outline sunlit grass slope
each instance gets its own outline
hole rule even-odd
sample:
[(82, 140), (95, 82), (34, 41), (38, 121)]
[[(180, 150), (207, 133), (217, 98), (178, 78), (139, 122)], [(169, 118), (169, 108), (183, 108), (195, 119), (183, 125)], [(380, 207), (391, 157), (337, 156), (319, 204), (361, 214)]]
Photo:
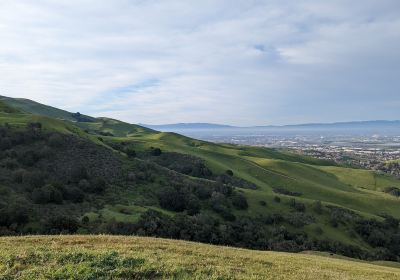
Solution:
[(272, 252), (255, 251), (208, 245), (189, 242), (139, 237), (83, 236), (55, 236), (49, 237), (36, 236), (32, 237), (6, 237), (0, 238), (0, 279), (287, 279), (326, 279), (379, 280), (400, 279), (400, 269), (396, 268), (348, 259), (332, 258), (308, 254), (295, 254)]
[[(132, 141), (137, 148), (146, 149), (152, 146), (159, 147), (165, 151), (171, 151), (190, 154), (204, 159), (215, 172), (222, 172), (230, 168), (237, 176), (257, 184), (259, 190), (246, 190), (246, 194), (251, 198), (255, 197), (259, 200), (272, 201), (274, 195), (273, 188), (282, 187), (288, 190), (299, 192), (303, 195), (295, 199), (302, 200), (307, 203), (318, 200), (368, 214), (379, 215), (384, 212), (400, 218), (400, 200), (380, 191), (388, 186), (395, 186), (400, 187), (400, 181), (392, 177), (379, 175), (372, 171), (336, 166), (332, 163), (317, 160), (271, 149), (223, 144), (216, 144), (192, 139), (172, 133), (154, 133), (145, 135), (141, 134), (121, 138), (121, 141)], [(260, 210), (256, 202), (252, 210), (256, 211)]]

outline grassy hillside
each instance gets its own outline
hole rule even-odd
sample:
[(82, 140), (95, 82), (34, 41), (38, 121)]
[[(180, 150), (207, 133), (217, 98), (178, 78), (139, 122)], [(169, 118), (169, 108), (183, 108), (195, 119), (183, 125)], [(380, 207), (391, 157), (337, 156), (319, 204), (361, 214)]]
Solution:
[(84, 236), (64, 236), (50, 237), (37, 236), (33, 237), (22, 237), (0, 238), (0, 279), (7, 279), (286, 279), (317, 279), (388, 280), (400, 278), (400, 268), (389, 267), (390, 263), (378, 264), (357, 261), (353, 259), (343, 259), (307, 254), (297, 254), (255, 251), (207, 245), (189, 242), (140, 237)]
[(159, 134), (138, 135), (126, 138), (121, 138), (120, 141), (130, 141), (135, 148), (144, 150), (152, 146), (159, 147), (163, 150), (189, 154), (199, 157), (205, 160), (210, 168), (216, 172), (223, 172), (228, 169), (233, 171), (235, 175), (254, 183), (260, 188), (255, 191), (247, 191), (248, 194), (254, 193), (257, 198), (271, 202), (276, 194), (272, 191), (274, 187), (282, 187), (290, 191), (302, 193), (297, 199), (307, 203), (318, 200), (376, 216), (387, 213), (400, 218), (400, 201), (396, 198), (382, 192), (385, 187), (390, 186), (400, 187), (400, 181), (392, 177), (379, 175), (371, 171), (347, 168), (333, 165), (329, 166), (329, 162), (316, 160), (270, 149), (222, 144), (216, 144), (195, 140), (171, 133), (157, 133)]
[[(0, 155), (0, 171), (4, 174), (3, 178), (13, 178), (19, 169), (35, 172), (46, 170), (43, 166), (53, 165), (58, 166), (60, 161), (70, 163), (59, 167), (72, 170), (77, 166), (84, 169), (87, 175), (75, 178), (73, 172), (60, 181), (55, 178), (59, 171), (48, 171), (43, 184), (52, 186), (62, 193), (61, 203), (55, 205), (51, 199), (39, 205), (32, 203), (34, 188), (27, 183), (3, 179), (0, 184), (13, 197), (23, 196), (33, 208), (41, 209), (31, 222), (24, 225), (5, 223), (11, 232), (42, 233), (50, 230), (47, 220), (39, 217), (45, 213), (50, 217), (66, 211), (78, 220), (75, 231), (90, 233), (142, 234), (177, 238), (254, 248), (290, 251), (312, 250), (326, 250), (354, 257), (399, 260), (400, 252), (398, 220), (400, 216), (400, 199), (382, 191), (388, 187), (400, 187), (400, 181), (391, 176), (385, 176), (366, 170), (348, 168), (329, 162), (297, 155), (281, 150), (225, 144), (217, 144), (196, 140), (173, 133), (163, 133), (108, 118), (90, 118), (76, 119), (76, 115), (67, 112), (72, 119), (66, 118), (66, 112), (27, 100), (3, 98), (3, 108), (0, 112), (0, 122), (11, 139), (18, 139), (18, 135), (32, 123), (41, 123), (41, 137), (13, 147), (8, 144)], [(97, 193), (91, 190), (96, 174), (102, 174), (102, 179), (107, 182), (104, 192)], [(120, 162), (121, 175), (109, 175), (110, 165), (92, 165), (100, 161)], [(66, 138), (62, 145), (52, 145), (50, 138), (54, 133), (78, 138)], [(83, 201), (73, 201), (68, 193), (70, 189), (83, 191)], [(54, 157), (44, 158), (36, 152), (41, 145), (49, 149)], [(27, 153), (39, 159), (30, 166), (26, 166), (23, 159)], [(86, 146), (93, 151), (90, 155), (75, 146)], [(61, 227), (56, 232), (66, 230)], [(198, 227), (204, 231), (200, 235)]]
[(0, 101), (1, 101), (11, 106), (20, 110), (20, 111), (27, 112), (38, 115), (42, 115), (54, 118), (57, 118), (71, 121), (75, 121), (75, 119), (70, 112), (49, 106), (38, 103), (31, 100), (20, 98), (11, 98), (3, 96), (0, 96)]
[(110, 133), (115, 134), (115, 136), (125, 136), (137, 132), (143, 133), (152, 131), (153, 130), (136, 125), (128, 124), (120, 121), (107, 118), (96, 118), (78, 113), (73, 113), (43, 104), (28, 99), (20, 98), (11, 98), (3, 96), (0, 96), (0, 101), (9, 108), (13, 108), (21, 112), (57, 119), (71, 121), (83, 129), (92, 130), (97, 132)]

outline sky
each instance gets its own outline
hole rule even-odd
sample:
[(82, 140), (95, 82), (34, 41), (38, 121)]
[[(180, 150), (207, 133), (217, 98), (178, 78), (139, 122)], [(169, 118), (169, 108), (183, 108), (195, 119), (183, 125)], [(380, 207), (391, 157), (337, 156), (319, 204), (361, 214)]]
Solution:
[(214, 0), (35, 0), (0, 0), (0, 95), (26, 98), (71, 111), (97, 116), (106, 116), (134, 123), (159, 124), (182, 122), (206, 122), (236, 125), (257, 125), (387, 119), (400, 119), (400, 0), (394, 0)]

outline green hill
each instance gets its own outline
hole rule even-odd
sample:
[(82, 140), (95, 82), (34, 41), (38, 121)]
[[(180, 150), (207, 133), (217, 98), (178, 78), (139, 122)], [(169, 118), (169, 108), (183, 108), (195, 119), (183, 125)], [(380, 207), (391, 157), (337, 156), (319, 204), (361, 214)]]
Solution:
[(287, 279), (333, 279), (374, 280), (383, 279), (387, 280), (400, 278), (400, 269), (396, 267), (390, 267), (391, 263), (375, 263), (361, 262), (356, 260), (306, 254), (297, 254), (256, 251), (223, 247), (180, 241), (139, 237), (85, 236), (60, 236), (52, 237), (32, 237), (0, 238), (0, 278), (5, 279)]
[(172, 133), (164, 133), (111, 119), (72, 114), (28, 100), (2, 98), (3, 109), (0, 116), (0, 234), (65, 233), (103, 233), (148, 235), (251, 248), (298, 252), (306, 250), (330, 251), (343, 255), (365, 259), (398, 260), (400, 256), (400, 233), (398, 223), (400, 216), (400, 202), (398, 198), (382, 191), (388, 187), (400, 187), (400, 180), (365, 170), (348, 168), (329, 162), (292, 154), (281, 150), (204, 142)]
[(136, 125), (129, 124), (116, 120), (105, 118), (96, 118), (78, 113), (73, 113), (36, 102), (28, 99), (20, 98), (13, 98), (2, 96), (0, 96), (0, 101), (9, 108), (14, 108), (22, 112), (25, 112), (36, 115), (44, 116), (61, 120), (65, 120), (73, 122), (78, 126), (84, 129), (93, 130), (97, 132), (112, 133), (118, 136), (128, 136), (130, 133), (151, 131), (153, 130)]

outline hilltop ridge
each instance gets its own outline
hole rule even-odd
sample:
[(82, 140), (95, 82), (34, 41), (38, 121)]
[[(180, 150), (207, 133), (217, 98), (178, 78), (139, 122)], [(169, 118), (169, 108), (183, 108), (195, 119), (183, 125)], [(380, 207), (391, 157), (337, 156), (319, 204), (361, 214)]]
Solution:
[(91, 236), (29, 236), (0, 238), (0, 265), (0, 275), (8, 279), (39, 279), (43, 278), (60, 279), (200, 279), (281, 279), (289, 280), (293, 279), (336, 279), (375, 280), (380, 279), (391, 280), (400, 279), (400, 270), (397, 264), (386, 262), (375, 263), (363, 262), (352, 259), (343, 259), (318, 255), (255, 251), (181, 241), (141, 237)]

